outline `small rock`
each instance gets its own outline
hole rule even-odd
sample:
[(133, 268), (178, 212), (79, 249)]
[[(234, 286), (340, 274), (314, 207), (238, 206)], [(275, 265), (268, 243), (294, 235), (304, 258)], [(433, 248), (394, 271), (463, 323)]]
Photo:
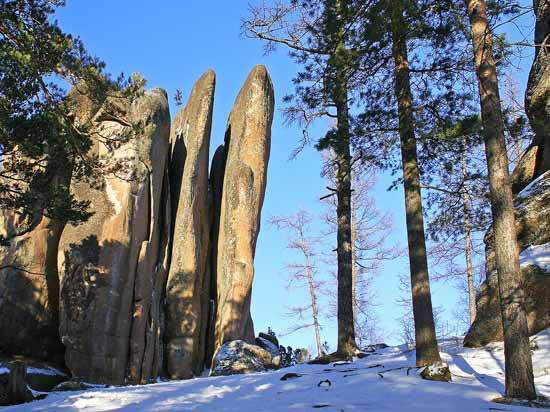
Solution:
[(76, 391), (81, 391), (96, 388), (98, 385), (93, 385), (85, 382), (78, 378), (72, 378), (71, 380), (63, 382), (56, 386), (52, 390), (53, 392)]
[(320, 381), (317, 386), (320, 387), (330, 387), (331, 385), (331, 381), (327, 379), (326, 380)]
[(287, 373), (280, 378), (281, 381), (285, 381), (289, 379), (297, 378), (303, 376), (303, 375), (295, 373)]
[(448, 382), (451, 381), (451, 374), (449, 368), (447, 364), (443, 362), (437, 362), (425, 367), (420, 374), (422, 378), (428, 380)]

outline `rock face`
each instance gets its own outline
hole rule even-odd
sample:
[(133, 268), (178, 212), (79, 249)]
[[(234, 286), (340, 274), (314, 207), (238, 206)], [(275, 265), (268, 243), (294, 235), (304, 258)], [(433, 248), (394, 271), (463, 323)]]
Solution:
[(228, 121), (226, 136), (227, 154), (221, 204), (220, 225), (218, 243), (216, 280), (217, 284), (216, 348), (231, 340), (243, 340), (254, 343), (254, 331), (250, 314), (251, 290), (254, 273), (253, 264), (257, 237), (260, 229), (260, 217), (266, 186), (267, 168), (270, 149), (271, 125), (273, 119), (274, 99), (272, 83), (265, 67), (257, 65), (249, 75), (236, 100)]
[(209, 301), (209, 278), (206, 273), (210, 231), (208, 209), (208, 171), (209, 149), (215, 86), (215, 75), (213, 71), (207, 71), (197, 82), (193, 88), (187, 104), (180, 112), (174, 120), (171, 131), (172, 154), (170, 172), (174, 225), (171, 263), (166, 291), (166, 352), (168, 377), (175, 379), (191, 378), (194, 374), (200, 374), (203, 368)]
[[(530, 334), (535, 334), (550, 326), (550, 265), (550, 213), (550, 172), (546, 172), (528, 186), (516, 196), (516, 227), (523, 279), (523, 287), (526, 299), (525, 304)], [(464, 345), (468, 347), (478, 347), (491, 342), (503, 340), (503, 332), (501, 318), (498, 287), (492, 244), (492, 235), (490, 231), (486, 237), (486, 269), (487, 277), (481, 286), (476, 297), (477, 315), (464, 340)]]
[[(11, 238), (9, 245), (0, 247), (0, 311), (0, 352), (9, 355), (21, 355), (63, 364), (64, 350), (58, 333), (59, 279), (57, 267), (57, 252), (60, 237), (65, 224), (43, 216), (31, 231), (16, 236), (22, 229), (21, 223), (12, 211), (0, 211), (0, 231), (6, 238)], [(65, 162), (58, 159), (52, 159), (47, 166), (52, 176), (50, 184), (68, 186), (71, 177)]]
[[(64, 225), (43, 216), (38, 225), (31, 232), (13, 238), (8, 247), (0, 248), (0, 282), (0, 352), (7, 354), (31, 356), (40, 359), (47, 359), (59, 363), (63, 363), (64, 348), (60, 340), (58, 330), (58, 300), (59, 288), (57, 266), (57, 248)], [(9, 235), (16, 225), (13, 224), (14, 216), (8, 213), (3, 213), (3, 232)]]
[(209, 305), (206, 346), (205, 365), (210, 368), (215, 349), (215, 331), (217, 300), (217, 280), (216, 282), (217, 266), (218, 239), (220, 224), (221, 203), (223, 190), (224, 175), (226, 162), (226, 145), (222, 144), (216, 150), (212, 159), (209, 181), (209, 208), (211, 220), (210, 235), (210, 241), (208, 261), (208, 276), (210, 276)]
[(525, 98), (525, 108), (531, 124), (536, 136), (531, 149), (535, 152), (533, 166), (533, 179), (550, 169), (550, 3), (546, 0), (534, 0), (533, 3), (536, 19), (534, 42), (537, 45), (543, 45), (535, 48), (535, 58), (529, 76)]
[[(60, 333), (66, 349), (66, 364), (73, 374), (88, 381), (115, 384), (124, 383), (128, 367), (130, 381), (137, 382), (156, 376), (153, 364), (159, 357), (159, 319), (161, 290), (156, 290), (165, 276), (167, 260), (166, 241), (162, 239), (163, 229), (169, 218), (165, 208), (167, 201), (161, 197), (166, 191), (165, 164), (168, 152), (170, 119), (166, 93), (159, 89), (153, 89), (127, 105), (125, 109), (132, 124), (139, 126), (134, 137), (109, 147), (95, 140), (92, 151), (108, 165), (118, 165), (117, 172), (102, 175), (99, 188), (82, 181), (75, 183), (71, 189), (78, 200), (89, 200), (91, 209), (95, 214), (85, 223), (76, 227), (68, 226), (63, 233), (59, 248), (61, 283), (60, 316)], [(104, 136), (113, 137), (127, 133), (127, 126), (102, 117), (100, 110), (93, 118), (95, 130)]]
[(274, 363), (274, 359), (270, 353), (261, 347), (247, 343), (241, 340), (226, 342), (217, 351), (212, 362), (212, 368), (209, 376), (241, 374), (266, 371), (270, 369), (277, 369), (278, 365)]

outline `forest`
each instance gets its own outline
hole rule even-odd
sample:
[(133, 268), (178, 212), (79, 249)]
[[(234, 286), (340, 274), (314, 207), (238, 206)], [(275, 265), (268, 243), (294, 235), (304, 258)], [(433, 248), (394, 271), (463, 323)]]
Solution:
[[(0, 0), (0, 406), (17, 405), (13, 410), (339, 410), (518, 410), (550, 406), (550, 1), (475, 0), (266, 0), (235, 6), (239, 19), (229, 15), (237, 49), (218, 56), (236, 67), (242, 87), (225, 91), (236, 80), (209, 63), (208, 45), (194, 38), (184, 45), (206, 51), (202, 61), (192, 61), (201, 74), (191, 87), (148, 88), (151, 66), (141, 73), (110, 75), (110, 62), (95, 56), (76, 32), (70, 34), (56, 19), (73, 5), (62, 0)], [(443, 282), (460, 297), (451, 325), (433, 300)], [(319, 194), (306, 205), (295, 206), (291, 187), (306, 188), (312, 171), (321, 185)], [(402, 316), (391, 320), (387, 302), (380, 303), (381, 280), (390, 278)], [(381, 194), (380, 179), (399, 202), (398, 207)], [(250, 71), (237, 60), (249, 56), (258, 63)], [(287, 319), (262, 309), (286, 307)], [(258, 278), (269, 276), (268, 288), (259, 292)], [(283, 343), (290, 336), (300, 336), (294, 348)], [(393, 323), (398, 334), (389, 335), (382, 325)], [(170, 13), (170, 6), (161, 2), (151, 7)], [(282, 174), (292, 162), (292, 183)], [(291, 142), (285, 147), (277, 142), (283, 133)], [(202, 27), (217, 37), (224, 29)], [(162, 28), (173, 36), (177, 29), (165, 23)], [(185, 14), (198, 5), (178, 5)], [(163, 73), (178, 70), (161, 63)], [(131, 49), (131, 35), (123, 39)]]

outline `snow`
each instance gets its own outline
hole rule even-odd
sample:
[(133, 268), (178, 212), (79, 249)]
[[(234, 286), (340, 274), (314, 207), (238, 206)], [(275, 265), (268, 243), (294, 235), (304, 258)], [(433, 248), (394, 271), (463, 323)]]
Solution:
[(524, 267), (530, 265), (536, 266), (542, 269), (547, 272), (550, 272), (550, 242), (545, 244), (539, 245), (534, 245), (530, 246), (524, 250), (520, 254), (520, 266)]
[[(326, 411), (486, 411), (492, 410), (526, 411), (531, 409), (517, 406), (495, 404), (490, 401), (504, 394), (504, 364), (502, 343), (495, 343), (479, 349), (468, 349), (461, 346), (461, 337), (440, 342), (442, 360), (449, 365), (452, 375), (452, 383), (427, 381), (420, 378), (418, 369), (414, 368), (414, 351), (407, 350), (406, 346), (386, 348), (351, 364), (329, 365), (301, 365), (276, 371), (253, 374), (199, 378), (185, 381), (173, 381), (140, 386), (116, 387), (76, 392), (50, 393), (46, 399), (28, 404), (5, 408), (5, 411), (157, 411), (313, 411), (321, 408)], [(532, 338), (533, 358), (536, 386), (540, 394), (550, 397), (550, 328)], [(280, 377), (290, 372), (302, 375), (281, 382)]]
[(517, 194), (516, 198), (519, 199), (523, 199), (527, 198), (531, 196), (537, 192), (539, 188), (539, 186), (543, 179), (545, 179), (550, 176), (550, 171), (547, 171), (538, 177), (530, 183), (522, 190)]
[(27, 374), (50, 375), (48, 376), (65, 376), (65, 374), (56, 369), (51, 367), (45, 368), (41, 368), (27, 367)]

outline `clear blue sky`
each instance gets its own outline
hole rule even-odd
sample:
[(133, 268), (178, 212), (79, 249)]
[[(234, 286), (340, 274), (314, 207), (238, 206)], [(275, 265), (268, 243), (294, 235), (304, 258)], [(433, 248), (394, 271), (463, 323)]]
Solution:
[[(266, 65), (273, 80), (277, 104), (272, 133), (272, 151), (269, 165), (267, 190), (262, 217), (262, 229), (258, 242), (255, 266), (256, 273), (252, 301), (252, 314), (257, 333), (270, 327), (281, 333), (289, 327), (291, 320), (285, 316), (286, 306), (299, 305), (306, 299), (305, 290), (293, 290), (291, 294), (285, 290), (284, 263), (292, 258), (285, 248), (285, 234), (275, 231), (266, 221), (269, 216), (295, 213), (301, 206), (316, 214), (323, 211), (317, 199), (324, 194), (325, 183), (320, 176), (320, 155), (312, 148), (306, 149), (296, 161), (287, 160), (301, 133), (298, 128), (285, 126), (281, 115), (282, 97), (291, 91), (291, 81), (295, 68), (283, 48), (269, 56), (263, 56), (261, 42), (240, 37), (241, 18), (247, 14), (247, 0), (222, 1), (176, 0), (147, 1), (143, 0), (106, 0), (84, 1), (68, 0), (67, 6), (59, 11), (57, 16), (63, 29), (82, 38), (89, 51), (107, 62), (108, 71), (114, 74), (139, 72), (148, 80), (148, 87), (163, 87), (171, 98), (171, 115), (173, 119), (177, 111), (173, 98), (176, 89), (180, 89), (187, 96), (195, 80), (210, 67), (216, 71), (217, 79), (210, 156), (223, 140), (226, 121), (234, 100), (248, 73), (256, 63)], [(385, 265), (375, 283), (378, 294), (378, 316), (388, 342), (399, 342), (397, 318), (401, 315), (401, 309), (394, 300), (399, 297), (398, 274), (408, 272), (406, 261), (402, 259)], [(395, 224), (392, 240), (406, 245), (402, 191), (386, 192), (391, 178), (383, 174), (373, 195), (379, 208), (393, 213)], [(450, 318), (457, 301), (457, 292), (450, 284), (434, 284), (432, 290), (434, 304), (443, 308), (445, 317)], [(296, 347), (313, 347), (312, 330), (295, 333), (284, 338), (282, 343)], [(326, 320), (322, 334), (333, 348), (336, 341), (336, 324)], [(531, 61), (530, 57), (520, 62), (519, 82), (522, 91)], [(312, 131), (322, 133), (328, 125), (320, 123)]]

